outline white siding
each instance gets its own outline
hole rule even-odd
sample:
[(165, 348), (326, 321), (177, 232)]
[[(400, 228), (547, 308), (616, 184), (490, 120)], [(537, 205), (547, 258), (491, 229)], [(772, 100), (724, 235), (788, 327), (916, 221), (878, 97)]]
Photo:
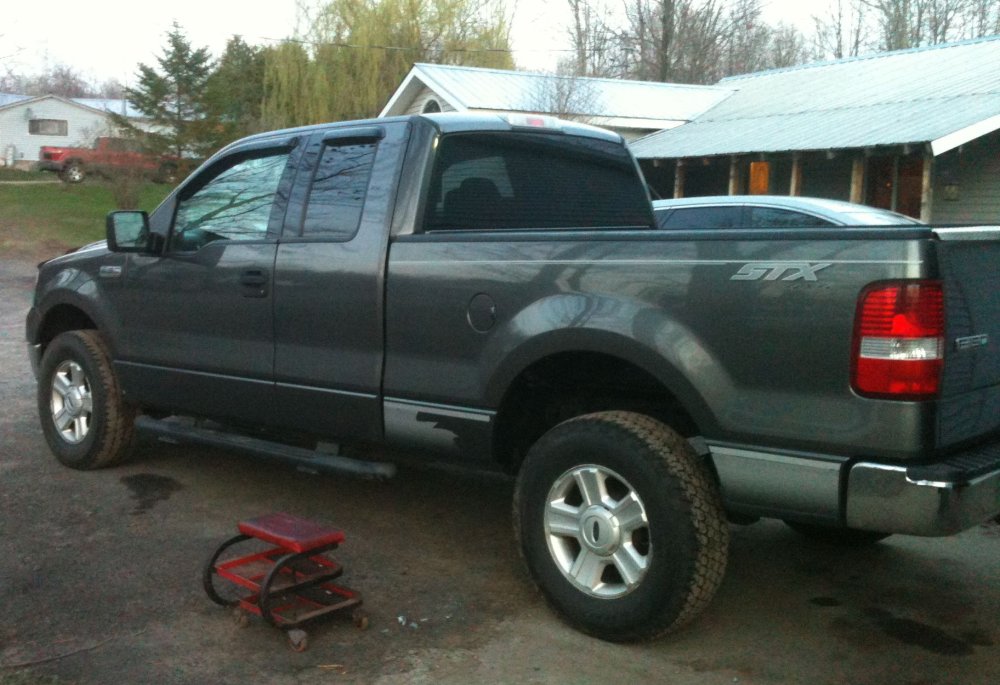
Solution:
[[(91, 144), (96, 136), (105, 134), (111, 121), (107, 115), (54, 99), (26, 101), (0, 110), (0, 159), (6, 159), (8, 147), (13, 145), (16, 151), (14, 156), (15, 162), (33, 162), (39, 160), (39, 147), (44, 146), (86, 146)], [(29, 123), (30, 119), (51, 119), (67, 121), (67, 136), (35, 135), (29, 134)]]
[(404, 112), (407, 115), (423, 113), (424, 108), (430, 100), (436, 100), (442, 112), (452, 112), (456, 110), (437, 94), (425, 86), (421, 90)]
[[(945, 154), (948, 158), (935, 161), (936, 173), (931, 222), (936, 224), (959, 223), (979, 223), (1000, 224), (1000, 133), (995, 132), (966, 144), (960, 149)], [(950, 179), (958, 182), (958, 200), (945, 200), (944, 177), (950, 168)]]

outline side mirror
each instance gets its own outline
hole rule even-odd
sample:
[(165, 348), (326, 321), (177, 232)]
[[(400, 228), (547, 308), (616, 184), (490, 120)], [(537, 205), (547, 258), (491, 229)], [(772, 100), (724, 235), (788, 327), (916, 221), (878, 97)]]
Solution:
[(149, 250), (149, 227), (148, 216), (145, 211), (114, 211), (107, 214), (106, 229), (108, 248), (113, 252), (144, 252)]

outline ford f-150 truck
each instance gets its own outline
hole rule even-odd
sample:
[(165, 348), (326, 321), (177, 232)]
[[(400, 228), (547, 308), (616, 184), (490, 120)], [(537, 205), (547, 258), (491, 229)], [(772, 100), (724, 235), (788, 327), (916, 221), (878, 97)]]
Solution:
[(574, 626), (608, 640), (651, 638), (687, 623), (709, 602), (724, 576), (730, 522), (775, 517), (807, 534), (863, 544), (891, 534), (948, 535), (980, 523), (1000, 512), (1000, 231), (988, 228), (860, 227), (658, 231), (641, 173), (619, 135), (545, 118), (451, 114), (340, 123), (261, 134), (236, 142), (209, 159), (150, 214), (118, 211), (108, 216), (107, 241), (43, 263), (26, 327), (43, 433), (59, 461), (77, 470), (109, 466), (127, 458), (137, 425), (163, 435), (241, 448), (322, 468), (386, 476), (392, 465), (357, 459), (387, 444), (401, 458), (452, 459), (516, 474), (514, 528), (530, 573), (550, 603)]
[(175, 158), (159, 158), (144, 151), (139, 140), (101, 136), (97, 138), (92, 147), (73, 147), (41, 146), (38, 166), (38, 170), (57, 172), (66, 183), (80, 183), (88, 174), (110, 175), (117, 171), (125, 170), (139, 172), (149, 175), (155, 182), (176, 183), (178, 175), (178, 164)]

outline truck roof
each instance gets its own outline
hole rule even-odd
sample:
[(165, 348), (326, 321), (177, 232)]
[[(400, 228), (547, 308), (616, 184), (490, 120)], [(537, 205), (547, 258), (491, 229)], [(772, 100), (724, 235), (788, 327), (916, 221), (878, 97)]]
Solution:
[(421, 120), (429, 123), (442, 133), (452, 133), (470, 131), (508, 131), (515, 130), (558, 131), (569, 134), (606, 140), (610, 142), (624, 142), (621, 136), (605, 129), (548, 116), (529, 114), (504, 114), (451, 112), (356, 120), (324, 123), (265, 132), (249, 136), (229, 144), (224, 150), (237, 144), (314, 131), (330, 130), (345, 127), (369, 126), (392, 122)]

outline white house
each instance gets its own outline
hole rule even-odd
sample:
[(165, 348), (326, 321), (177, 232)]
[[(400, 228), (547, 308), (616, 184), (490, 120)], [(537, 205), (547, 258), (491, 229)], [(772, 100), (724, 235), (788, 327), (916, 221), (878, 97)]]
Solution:
[(419, 63), (414, 65), (381, 112), (380, 117), (441, 111), (549, 114), (615, 130), (628, 140), (686, 123), (731, 95), (733, 90), (728, 88), (597, 78), (572, 77), (504, 70)]
[(139, 118), (140, 114), (123, 100), (89, 99), (69, 99), (52, 95), (34, 97), (11, 94), (0, 94), (0, 165), (27, 167), (39, 160), (39, 149), (43, 146), (89, 146), (98, 135), (105, 135), (113, 129), (109, 113), (114, 112), (133, 118)]

